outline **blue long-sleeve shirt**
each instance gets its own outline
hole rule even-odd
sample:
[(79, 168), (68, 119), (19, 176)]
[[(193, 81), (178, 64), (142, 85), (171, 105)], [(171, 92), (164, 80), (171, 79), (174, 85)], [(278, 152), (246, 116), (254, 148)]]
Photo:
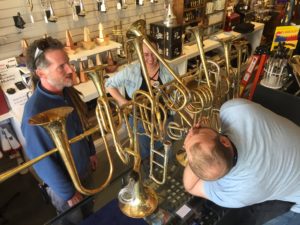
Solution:
[[(69, 106), (73, 106), (65, 91), (63, 92), (63, 96), (55, 95), (50, 93), (41, 87), (40, 82), (33, 94), (27, 102), (25, 106), (21, 127), (26, 142), (25, 151), (28, 157), (32, 159), (54, 148), (55, 146), (50, 136), (44, 128), (40, 126), (34, 126), (29, 124), (28, 121), (31, 117), (39, 113), (56, 107)], [(75, 191), (74, 185), (72, 183), (69, 175), (63, 163), (59, 153), (55, 153), (37, 163), (33, 166), (38, 176), (62, 198), (67, 201), (74, 195)], [(90, 156), (95, 154), (95, 148), (92, 142), (84, 139), (71, 145), (71, 149), (77, 170), (80, 178), (86, 177), (88, 173), (90, 165)], [(74, 109), (73, 112), (67, 117), (66, 126), (68, 140), (82, 133), (83, 131), (79, 117)]]

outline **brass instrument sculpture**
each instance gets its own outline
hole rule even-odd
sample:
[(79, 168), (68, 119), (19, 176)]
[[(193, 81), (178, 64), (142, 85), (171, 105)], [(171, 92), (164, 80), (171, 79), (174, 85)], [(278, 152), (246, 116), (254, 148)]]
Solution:
[[(109, 179), (106, 180), (105, 184), (97, 189), (90, 190), (83, 187), (78, 179), (78, 175), (76, 169), (74, 165), (72, 156), (70, 152), (69, 145), (78, 141), (94, 133), (100, 129), (96, 126), (73, 138), (67, 141), (67, 136), (65, 130), (65, 117), (72, 111), (72, 107), (61, 107), (44, 112), (39, 114), (32, 118), (31, 117), (30, 123), (33, 125), (41, 125), (46, 127), (53, 137), (55, 144), (57, 145), (56, 148), (52, 149), (45, 153), (31, 160), (30, 160), (19, 166), (0, 174), (0, 182), (2, 182), (43, 159), (57, 152), (61, 154), (65, 164), (66, 164), (71, 177), (77, 190), (83, 194), (87, 194), (88, 195), (93, 194), (103, 189), (105, 185), (107, 185)], [(109, 161), (111, 161), (109, 155), (108, 157)], [(109, 176), (111, 176), (112, 171)]]
[[(220, 41), (224, 49), (225, 63), (225, 67), (226, 75), (229, 80), (230, 84), (230, 90), (228, 94), (228, 99), (230, 99), (235, 98), (239, 96), (239, 89), (240, 77), (242, 61), (242, 54), (247, 43), (245, 40), (237, 39), (232, 38), (234, 37), (230, 37), (222, 39), (218, 40)], [(233, 45), (236, 47), (237, 55), (237, 69), (238, 70), (234, 71), (230, 64), (231, 60), (230, 53), (231, 49), (231, 45)]]
[[(111, 133), (117, 153), (122, 162), (126, 164), (129, 162), (128, 156), (122, 146), (118, 136), (117, 135), (117, 131), (121, 126), (122, 116), (118, 105), (112, 98), (108, 98), (105, 91), (104, 84), (104, 71), (105, 65), (99, 65), (84, 71), (87, 75), (93, 82), (96, 87), (97, 91), (99, 95), (97, 102), (96, 114), (98, 123), (100, 128), (100, 132), (102, 133), (104, 140), (106, 133)], [(113, 104), (115, 108), (115, 112), (113, 113), (109, 103)]]
[[(184, 133), (187, 131), (187, 127), (191, 127), (195, 122), (187, 112), (200, 115), (199, 113), (203, 111), (203, 109), (210, 111), (213, 100), (213, 95), (209, 88), (204, 87), (200, 88), (196, 86), (187, 91), (185, 79), (189, 79), (189, 75), (194, 79), (193, 74), (189, 74), (180, 77), (177, 76), (154, 49), (145, 37), (145, 20), (139, 20), (132, 24), (127, 33), (127, 37), (131, 40), (136, 50), (149, 91), (149, 95), (155, 100), (161, 98), (165, 104), (165, 108), (173, 111), (180, 115), (181, 124), (174, 122), (170, 122), (167, 129), (167, 134), (173, 139), (177, 140), (182, 138)], [(173, 76), (174, 80), (166, 84), (152, 87), (150, 83), (141, 49), (141, 43), (144, 43), (158, 59), (161, 63), (162, 62)], [(147, 126), (144, 126), (147, 133)], [(151, 135), (152, 132), (148, 131)], [(195, 121), (196, 116), (194, 118)]]
[(232, 43), (235, 48), (236, 48), (237, 54), (237, 70), (235, 74), (234, 82), (235, 82), (234, 86), (235, 88), (233, 91), (233, 98), (238, 98), (240, 94), (240, 87), (241, 75), (242, 57), (243, 52), (244, 48), (247, 44), (248, 42), (245, 40), (236, 40)]
[[(143, 74), (145, 80), (149, 91), (149, 99), (152, 103), (152, 106), (155, 110), (156, 106), (155, 105), (159, 100), (161, 98), (165, 104), (165, 110), (171, 110), (177, 112), (179, 112), (185, 108), (190, 99), (190, 92), (184, 84), (182, 80), (174, 72), (170, 67), (164, 60), (157, 52), (145, 36), (146, 32), (145, 30), (146, 24), (144, 20), (138, 20), (131, 25), (126, 35), (130, 42), (134, 47), (136, 51), (138, 58), (140, 62)], [(157, 58), (167, 69), (170, 73), (173, 76), (174, 80), (166, 84), (162, 85), (151, 85), (142, 51), (142, 43), (146, 45), (150, 50)], [(146, 134), (150, 137), (151, 142), (150, 151), (150, 155), (153, 160), (153, 155), (158, 153), (152, 146), (153, 140), (158, 140), (163, 141), (166, 134), (164, 125), (159, 129), (156, 128), (155, 131), (161, 131), (158, 133), (157, 139), (153, 136), (153, 131), (155, 124), (151, 126), (147, 126), (143, 123)], [(164, 153), (160, 154), (164, 157), (164, 165), (167, 163), (168, 158), (164, 156), (167, 154), (168, 150), (164, 149)], [(157, 117), (153, 117), (158, 110), (151, 112), (152, 118), (150, 122), (153, 123)], [(162, 168), (166, 169), (166, 167), (160, 164), (155, 162), (153, 163)], [(163, 183), (165, 178), (164, 175), (161, 181), (153, 180), (159, 183)], [(149, 177), (153, 179), (152, 168)], [(153, 165), (151, 160), (150, 165), (150, 169)], [(164, 173), (165, 176), (165, 170)]]
[(107, 178), (104, 183), (97, 188), (93, 189), (87, 189), (83, 187), (80, 181), (73, 158), (69, 143), (68, 144), (68, 139), (66, 131), (66, 119), (68, 115), (72, 112), (73, 108), (71, 107), (60, 107), (58, 108), (54, 108), (38, 114), (31, 118), (28, 122), (32, 125), (36, 125), (43, 126), (48, 132), (54, 142), (61, 157), (64, 163), (74, 185), (77, 190), (81, 193), (87, 195), (91, 195), (96, 193), (100, 191), (106, 187), (111, 179), (113, 171), (112, 160), (110, 153), (108, 149), (106, 149), (109, 162), (109, 174)]
[[(158, 200), (156, 194), (151, 188), (143, 186), (141, 181), (140, 168), (141, 159), (138, 148), (137, 131), (137, 123), (140, 118), (137, 114), (140, 114), (143, 119), (143, 122), (150, 126), (152, 136), (151, 140), (154, 140), (154, 130), (155, 128), (153, 124), (159, 124), (155, 122), (154, 116), (155, 102), (150, 99), (147, 93), (138, 90), (134, 95), (131, 103), (120, 108), (112, 98), (107, 97), (103, 84), (104, 70), (104, 66), (100, 65), (90, 69), (91, 70), (85, 71), (94, 83), (99, 94), (97, 102), (96, 114), (100, 129), (105, 141), (105, 134), (110, 133), (113, 138), (115, 148), (122, 162), (127, 164), (129, 161), (129, 155), (134, 156), (134, 161), (133, 172), (130, 177), (128, 185), (119, 192), (119, 205), (122, 212), (129, 217), (140, 218), (150, 215), (156, 208), (158, 204)], [(122, 116), (124, 119), (129, 136), (130, 143), (128, 147), (123, 147), (117, 135), (117, 130), (121, 127)], [(133, 108), (133, 119), (134, 117), (133, 129), (131, 129), (128, 120), (128, 116), (131, 111), (131, 105)], [(147, 123), (149, 118), (144, 118), (145, 115), (144, 110), (150, 109), (152, 117), (151, 120), (154, 123)], [(111, 110), (110, 103), (115, 105), (115, 113)], [(156, 118), (160, 118), (159, 114)], [(116, 114), (116, 117), (112, 116)]]
[(233, 37), (229, 37), (227, 38), (223, 38), (218, 40), (222, 45), (224, 49), (225, 63), (225, 71), (226, 77), (229, 81), (230, 86), (229, 87), (229, 91), (227, 94), (227, 100), (233, 98), (233, 93), (236, 93), (235, 88), (236, 90), (235, 84), (236, 86), (236, 82), (234, 80), (235, 76), (230, 64), (230, 52), (231, 46), (233, 39)]
[[(180, 111), (179, 113), (181, 122), (180, 124), (173, 122), (170, 123), (168, 129), (168, 134), (172, 139), (179, 140), (183, 138), (191, 127), (203, 118), (208, 118), (210, 122), (210, 126), (218, 130), (220, 129), (219, 118), (219, 112), (221, 93), (221, 83), (220, 68), (214, 61), (206, 60), (205, 53), (203, 46), (203, 28), (195, 27), (188, 30), (190, 32), (195, 36), (196, 41), (198, 48), (201, 61), (201, 66), (194, 71), (192, 71), (190, 75), (185, 75), (187, 79), (185, 83), (191, 91), (191, 99), (188, 105), (185, 109), (185, 112)], [(181, 165), (186, 166), (187, 161), (186, 152), (180, 149), (176, 154), (176, 158)], [(204, 73), (205, 80), (201, 75)]]
[[(83, 194), (88, 195), (94, 194), (104, 189), (109, 183), (112, 177), (113, 171), (113, 165), (106, 136), (109, 132), (113, 137), (117, 153), (122, 161), (127, 164), (129, 161), (129, 155), (134, 156), (134, 161), (133, 174), (135, 174), (131, 183), (133, 183), (132, 201), (126, 201), (127, 192), (121, 191), (119, 197), (125, 201), (120, 201), (120, 207), (124, 214), (136, 218), (141, 218), (150, 215), (156, 209), (158, 202), (155, 192), (150, 187), (142, 187), (140, 175), (140, 165), (141, 159), (138, 151), (137, 134), (135, 127), (133, 128), (134, 134), (133, 136), (127, 120), (125, 120), (127, 127), (129, 130), (130, 146), (126, 148), (123, 147), (118, 139), (116, 130), (121, 126), (121, 115), (127, 116), (128, 107), (124, 107), (121, 112), (117, 105), (115, 109), (117, 113), (116, 116), (111, 109), (111, 101), (107, 98), (103, 84), (104, 70), (105, 65), (100, 65), (85, 71), (94, 82), (99, 94), (96, 111), (97, 120), (99, 125), (68, 141), (66, 131), (65, 124), (67, 115), (72, 111), (72, 107), (65, 107), (55, 108), (39, 114), (30, 119), (30, 124), (43, 126), (50, 134), (56, 146), (57, 147), (38, 157), (0, 175), (1, 182), (50, 155), (54, 153), (59, 152), (76, 189)], [(103, 137), (103, 141), (108, 159), (109, 165), (109, 173), (106, 179), (102, 185), (95, 189), (87, 189), (82, 186), (76, 170), (69, 144), (73, 143), (86, 137), (100, 129)], [(135, 121), (134, 126), (136, 126), (138, 118), (136, 114), (140, 107), (136, 98), (140, 98), (140, 93), (136, 93), (133, 103)], [(149, 107), (153, 113), (155, 102), (149, 102), (153, 104)], [(150, 98), (146, 92), (143, 97)], [(158, 119), (161, 116), (157, 115)]]
[[(138, 58), (141, 64), (142, 71), (146, 81), (147, 86), (149, 90), (149, 94), (154, 97), (153, 87), (150, 84), (150, 82), (144, 59), (141, 50), (141, 44), (144, 43), (157, 58), (166, 68), (174, 78), (174, 81), (170, 83), (166, 88), (176, 90), (176, 96), (182, 98), (182, 101), (175, 103), (175, 101), (170, 98), (163, 98), (164, 101), (169, 109), (177, 111), (183, 109), (186, 105), (190, 97), (188, 88), (184, 85), (181, 79), (180, 79), (166, 62), (157, 52), (145, 36), (146, 32), (146, 24), (145, 20), (140, 19), (133, 23), (130, 27), (126, 34), (127, 38), (130, 39), (137, 53)], [(173, 92), (167, 91), (170, 93), (175, 93)]]
[(119, 26), (118, 25), (114, 25), (114, 29), (112, 31), (113, 36), (115, 37), (115, 41), (122, 44), (122, 46), (121, 47), (117, 49), (117, 53), (120, 58), (125, 58), (127, 54), (126, 55), (124, 48), (125, 50), (124, 34), (123, 36), (122, 26), (122, 22), (120, 19)]

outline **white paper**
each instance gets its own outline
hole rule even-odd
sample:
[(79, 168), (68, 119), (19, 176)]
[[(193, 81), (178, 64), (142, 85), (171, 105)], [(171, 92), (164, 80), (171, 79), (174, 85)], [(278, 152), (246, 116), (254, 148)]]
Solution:
[(179, 210), (177, 210), (176, 214), (182, 218), (184, 218), (191, 210), (187, 205), (183, 205)]

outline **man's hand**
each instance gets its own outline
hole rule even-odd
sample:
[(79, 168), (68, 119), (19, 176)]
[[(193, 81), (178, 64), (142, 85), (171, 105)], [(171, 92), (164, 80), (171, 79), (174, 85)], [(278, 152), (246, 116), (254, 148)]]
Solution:
[(82, 194), (80, 194), (80, 193), (76, 191), (72, 198), (67, 201), (68, 205), (71, 207), (75, 205), (80, 202), (83, 198)]
[(98, 165), (98, 159), (96, 155), (97, 154), (90, 156), (90, 162), (92, 170), (95, 171)]

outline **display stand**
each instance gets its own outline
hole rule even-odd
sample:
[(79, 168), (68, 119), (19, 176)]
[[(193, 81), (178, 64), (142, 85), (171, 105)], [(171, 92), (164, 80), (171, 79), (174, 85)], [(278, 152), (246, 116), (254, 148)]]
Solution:
[[(210, 38), (205, 40), (204, 41), (204, 52), (208, 52), (214, 49), (220, 48), (222, 46), (220, 42), (216, 40), (219, 39), (226, 37), (234, 37), (235, 39), (242, 38), (242, 37), (247, 39), (247, 41), (251, 44), (252, 50), (252, 54), (256, 48), (260, 43), (263, 31), (264, 25), (265, 24), (255, 22), (251, 22), (255, 25), (254, 29), (255, 30), (250, 33), (244, 34), (238, 33), (233, 31), (220, 33), (216, 35), (208, 37)], [(178, 69), (179, 74), (185, 74), (187, 71), (187, 64), (188, 60), (195, 57), (199, 55), (199, 51), (196, 43), (192, 45), (185, 45), (183, 48), (183, 52), (181, 56), (175, 59), (171, 60), (166, 60), (169, 64), (176, 65)]]

